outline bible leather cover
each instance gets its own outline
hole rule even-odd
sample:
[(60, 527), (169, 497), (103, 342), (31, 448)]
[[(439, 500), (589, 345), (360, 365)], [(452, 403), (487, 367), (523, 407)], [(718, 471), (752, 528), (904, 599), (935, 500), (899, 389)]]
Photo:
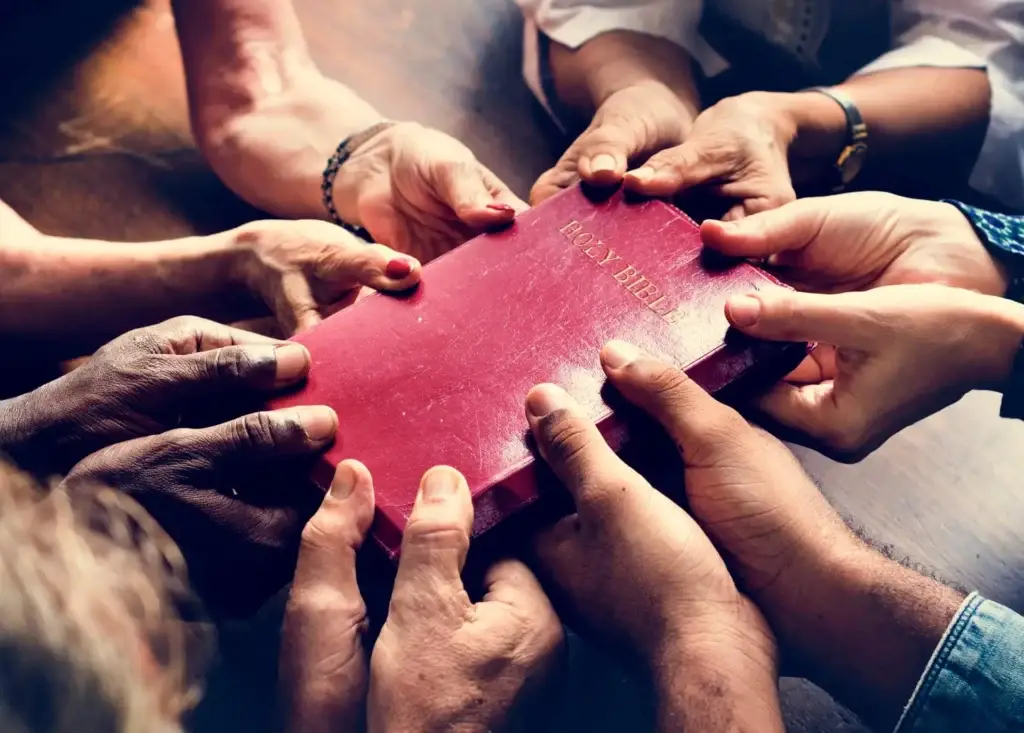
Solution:
[(627, 341), (682, 368), (704, 388), (714, 393), (739, 382), (774, 383), (807, 354), (807, 345), (759, 342), (728, 330), (723, 304), (730, 295), (779, 284), (766, 273), (744, 262), (714, 268), (706, 263), (697, 225), (672, 205), (656, 200), (631, 201), (620, 191), (594, 200), (578, 185), (519, 215), (509, 228), (477, 237), (425, 266), (420, 286), (404, 296), (371, 294), (294, 339), (308, 347), (313, 363), (308, 381), (299, 392), (274, 400), (273, 408), (307, 404), (329, 404), (339, 415), (338, 437), (314, 472), (314, 481), (326, 491), (337, 463), (350, 457), (362, 461), (373, 474), (377, 508), (373, 535), (392, 560), (396, 558), (422, 473), (436, 464), (453, 465), (466, 476), (474, 498), (476, 536), (539, 498), (524, 410), (525, 395), (533, 385), (546, 381), (562, 385), (579, 401), (615, 449), (626, 439), (625, 424), (616, 420), (601, 391), (606, 381), (599, 362), (599, 348), (611, 338)]

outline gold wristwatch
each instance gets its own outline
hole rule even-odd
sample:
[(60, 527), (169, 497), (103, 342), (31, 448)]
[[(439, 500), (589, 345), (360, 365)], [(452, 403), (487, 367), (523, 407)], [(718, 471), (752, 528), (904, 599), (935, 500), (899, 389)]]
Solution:
[(817, 87), (810, 90), (828, 96), (842, 108), (847, 122), (847, 133), (845, 145), (834, 165), (831, 184), (833, 193), (842, 192), (856, 177), (862, 169), (868, 150), (868, 129), (859, 110), (854, 102), (846, 93), (834, 88)]

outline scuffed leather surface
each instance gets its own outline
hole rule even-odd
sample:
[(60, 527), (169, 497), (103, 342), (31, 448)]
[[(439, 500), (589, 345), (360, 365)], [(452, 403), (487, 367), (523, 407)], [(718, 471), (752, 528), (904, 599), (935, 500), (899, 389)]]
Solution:
[[(372, 295), (296, 338), (310, 349), (313, 364), (309, 381), (301, 391), (276, 401), (274, 407), (318, 403), (332, 405), (339, 415), (338, 438), (315, 477), (325, 488), (335, 464), (349, 457), (363, 461), (373, 474), (378, 512), (372, 533), (391, 558), (396, 557), (422, 472), (444, 462), (465, 473), (476, 504), (475, 535), (485, 531), (538, 498), (522, 404), (530, 387), (541, 382), (559, 383), (578, 399), (615, 447), (625, 438), (601, 392), (606, 381), (597, 354), (608, 339), (623, 339), (680, 366), (711, 392), (744, 378), (777, 379), (807, 352), (804, 345), (754, 343), (728, 331), (723, 302), (733, 294), (777, 284), (769, 275), (746, 263), (712, 267), (705, 260), (697, 226), (674, 207), (656, 200), (628, 201), (620, 191), (603, 200), (592, 200), (577, 186), (520, 215), (509, 229), (479, 237), (427, 265), (419, 288), (405, 297)], [(670, 326), (611, 276), (627, 263), (648, 276), (669, 301), (685, 304), (685, 317)], [(602, 268), (558, 231), (572, 219), (612, 248), (622, 259)]]

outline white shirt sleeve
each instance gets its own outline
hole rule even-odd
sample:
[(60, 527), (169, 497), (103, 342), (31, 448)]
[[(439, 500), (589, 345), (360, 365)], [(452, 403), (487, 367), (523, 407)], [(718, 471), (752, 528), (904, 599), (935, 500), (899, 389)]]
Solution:
[(616, 30), (634, 31), (666, 39), (682, 47), (700, 64), (707, 75), (712, 76), (726, 69), (728, 64), (699, 34), (698, 29), (703, 9), (703, 0), (515, 0), (525, 17), (524, 60), (524, 75), (531, 90), (551, 113), (551, 107), (543, 89), (539, 33), (574, 50), (601, 33)]
[(980, 68), (986, 70), (992, 91), (989, 128), (970, 178), (971, 187), (1010, 206), (1024, 210), (1024, 0), (907, 0), (897, 4), (895, 19), (898, 34), (896, 48), (857, 72), (870, 73), (890, 69), (912, 67)]

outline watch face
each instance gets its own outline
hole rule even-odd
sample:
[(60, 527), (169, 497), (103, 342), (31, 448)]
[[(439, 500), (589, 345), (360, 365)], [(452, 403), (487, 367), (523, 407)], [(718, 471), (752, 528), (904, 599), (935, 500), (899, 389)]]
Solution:
[(844, 150), (838, 165), (842, 176), (843, 184), (846, 185), (853, 181), (862, 169), (867, 153), (867, 145), (863, 143), (856, 143), (849, 146)]

